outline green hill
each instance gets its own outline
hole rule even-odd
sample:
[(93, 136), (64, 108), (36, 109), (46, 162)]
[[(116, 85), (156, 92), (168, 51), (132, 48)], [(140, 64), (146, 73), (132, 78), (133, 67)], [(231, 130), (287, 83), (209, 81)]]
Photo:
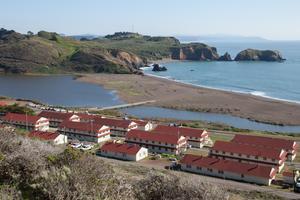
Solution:
[[(140, 68), (146, 64), (151, 60), (157, 60), (165, 58), (174, 58), (178, 59), (187, 58), (192, 58), (196, 60), (215, 60), (219, 57), (215, 49), (203, 44), (181, 44), (175, 37), (154, 37), (142, 35), (137, 33), (123, 32), (118, 32), (112, 35), (108, 35), (103, 38), (76, 40), (70, 37), (65, 37), (53, 32), (40, 31), (35, 35), (29, 32), (28, 34), (21, 34), (12, 30), (0, 29), (0, 72), (11, 73), (58, 73), (63, 72), (112, 73), (138, 73)], [(192, 54), (195, 47), (197, 55), (184, 56), (185, 53)], [(206, 56), (212, 56), (207, 59)], [(204, 54), (199, 52), (207, 52)]]

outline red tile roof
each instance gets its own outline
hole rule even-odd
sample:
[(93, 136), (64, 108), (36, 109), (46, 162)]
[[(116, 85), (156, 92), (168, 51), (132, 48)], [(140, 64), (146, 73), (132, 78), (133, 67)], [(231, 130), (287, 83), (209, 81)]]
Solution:
[(129, 128), (129, 125), (133, 122), (130, 120), (115, 119), (107, 118), (96, 118), (95, 121), (97, 123), (103, 124), (107, 126), (114, 127)]
[(258, 177), (269, 178), (273, 178), (276, 172), (276, 168), (272, 173), (272, 169), (275, 169), (270, 166), (264, 166), (255, 164), (241, 163), (236, 161), (226, 160), (209, 157), (205, 157), (187, 154), (183, 158), (180, 162), (180, 163), (198, 167), (202, 167), (229, 172), (231, 172), (241, 174)]
[(146, 126), (148, 122), (149, 121), (137, 120), (131, 120), (140, 126)]
[(50, 119), (64, 120), (68, 119), (74, 115), (74, 113), (66, 113), (62, 112), (48, 111), (42, 111), (38, 116), (44, 117)]
[(96, 132), (103, 127), (103, 124), (95, 123), (96, 122), (91, 123), (89, 122), (76, 122), (65, 120), (59, 126), (59, 128), (63, 129), (65, 128), (74, 129), (80, 131), (87, 131)]
[(152, 132), (164, 133), (169, 134), (178, 134), (187, 137), (192, 137), (201, 138), (201, 136), (205, 136), (202, 134), (205, 133), (205, 130), (195, 129), (194, 128), (178, 127), (172, 126), (158, 125)]
[(24, 122), (26, 123), (27, 120), (27, 123), (34, 124), (42, 117), (38, 116), (33, 116), (24, 114), (8, 113), (2, 118), (2, 120), (10, 122), (8, 121)]
[(32, 138), (38, 138), (44, 140), (52, 140), (56, 139), (59, 135), (58, 133), (47, 132), (37, 131), (32, 131), (28, 136)]
[(7, 106), (7, 103), (5, 102), (0, 101), (0, 106)]
[(139, 145), (131, 144), (123, 144), (111, 142), (107, 142), (99, 149), (102, 151), (107, 151), (112, 152), (123, 153), (131, 155), (136, 155), (141, 148)]
[[(255, 156), (264, 157), (272, 159), (281, 159), (285, 157), (286, 156), (286, 152), (284, 150), (280, 149), (271, 149), (254, 146), (249, 146), (232, 142), (216, 141), (212, 149), (220, 152), (224, 151), (225, 152), (241, 154)], [(281, 152), (284, 151), (284, 152), (281, 156)]]
[(252, 146), (261, 146), (265, 148), (272, 148), (272, 149), (276, 148), (288, 150), (292, 150), (297, 148), (298, 146), (295, 141), (291, 140), (282, 139), (278, 138), (272, 138), (268, 137), (254, 136), (237, 134), (232, 140), (232, 142), (239, 143)]
[(145, 140), (152, 141), (161, 142), (171, 144), (178, 144), (179, 142), (180, 137), (179, 137), (176, 135), (169, 134), (155, 133), (141, 130), (133, 129), (128, 132), (126, 136), (126, 140), (133, 139), (133, 138)]
[(77, 116), (79, 116), (81, 120), (84, 120), (88, 121), (93, 120), (97, 118), (102, 118), (102, 116), (98, 115), (87, 114), (83, 113), (76, 113)]

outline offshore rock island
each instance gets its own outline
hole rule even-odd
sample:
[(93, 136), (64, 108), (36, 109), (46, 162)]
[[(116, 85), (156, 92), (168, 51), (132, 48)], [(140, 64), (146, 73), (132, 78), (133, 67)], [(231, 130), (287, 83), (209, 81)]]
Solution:
[[(178, 39), (171, 37), (155, 37), (142, 35), (137, 33), (123, 32), (118, 32), (112, 35), (92, 39), (82, 38), (79, 41), (71, 37), (63, 36), (53, 32), (40, 31), (36, 35), (31, 32), (24, 34), (18, 33), (12, 30), (7, 30), (2, 28), (0, 31), (0, 72), (9, 73), (62, 73), (69, 72), (92, 73), (104, 73), (131, 74), (135, 73), (140, 74), (139, 69), (154, 60), (169, 59), (180, 60), (203, 61), (232, 61), (231, 56), (227, 53), (220, 57), (216, 48), (202, 43), (195, 43), (181, 44)], [(282, 61), (284, 60), (278, 51), (272, 51), (270, 50), (264, 51), (248, 49), (239, 53), (235, 59), (237, 61)]]

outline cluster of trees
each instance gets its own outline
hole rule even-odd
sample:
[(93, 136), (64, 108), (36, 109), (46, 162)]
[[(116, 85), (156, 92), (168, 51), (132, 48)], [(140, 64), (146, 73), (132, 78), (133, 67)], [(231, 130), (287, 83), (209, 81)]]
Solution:
[(151, 199), (155, 200), (180, 199), (228, 199), (227, 192), (214, 186), (192, 181), (184, 181), (176, 176), (166, 175), (153, 171), (141, 178), (134, 177), (130, 179), (116, 170), (109, 164), (105, 162), (99, 157), (64, 147), (56, 147), (46, 143), (36, 140), (32, 140), (8, 130), (0, 129), (0, 199), (40, 199), (47, 200), (53, 199), (57, 200), (74, 199), (127, 199), (146, 200)]

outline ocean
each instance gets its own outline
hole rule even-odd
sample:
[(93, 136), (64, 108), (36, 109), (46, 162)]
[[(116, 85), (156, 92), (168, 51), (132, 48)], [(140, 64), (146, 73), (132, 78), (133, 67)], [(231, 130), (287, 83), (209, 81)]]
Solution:
[(247, 48), (254, 48), (264, 50), (268, 49), (275, 50), (279, 50), (287, 61), (281, 62), (211, 62), (205, 62), (183, 61), (169, 62), (164, 64), (168, 70), (164, 72), (152, 72), (150, 68), (144, 68), (145, 73), (186, 83), (205, 87), (223, 90), (249, 94), (276, 99), (300, 103), (300, 42), (269, 42), (248, 43), (209, 43), (207, 44), (217, 48), (220, 55), (221, 55), (228, 51), (234, 59), (238, 52)]

